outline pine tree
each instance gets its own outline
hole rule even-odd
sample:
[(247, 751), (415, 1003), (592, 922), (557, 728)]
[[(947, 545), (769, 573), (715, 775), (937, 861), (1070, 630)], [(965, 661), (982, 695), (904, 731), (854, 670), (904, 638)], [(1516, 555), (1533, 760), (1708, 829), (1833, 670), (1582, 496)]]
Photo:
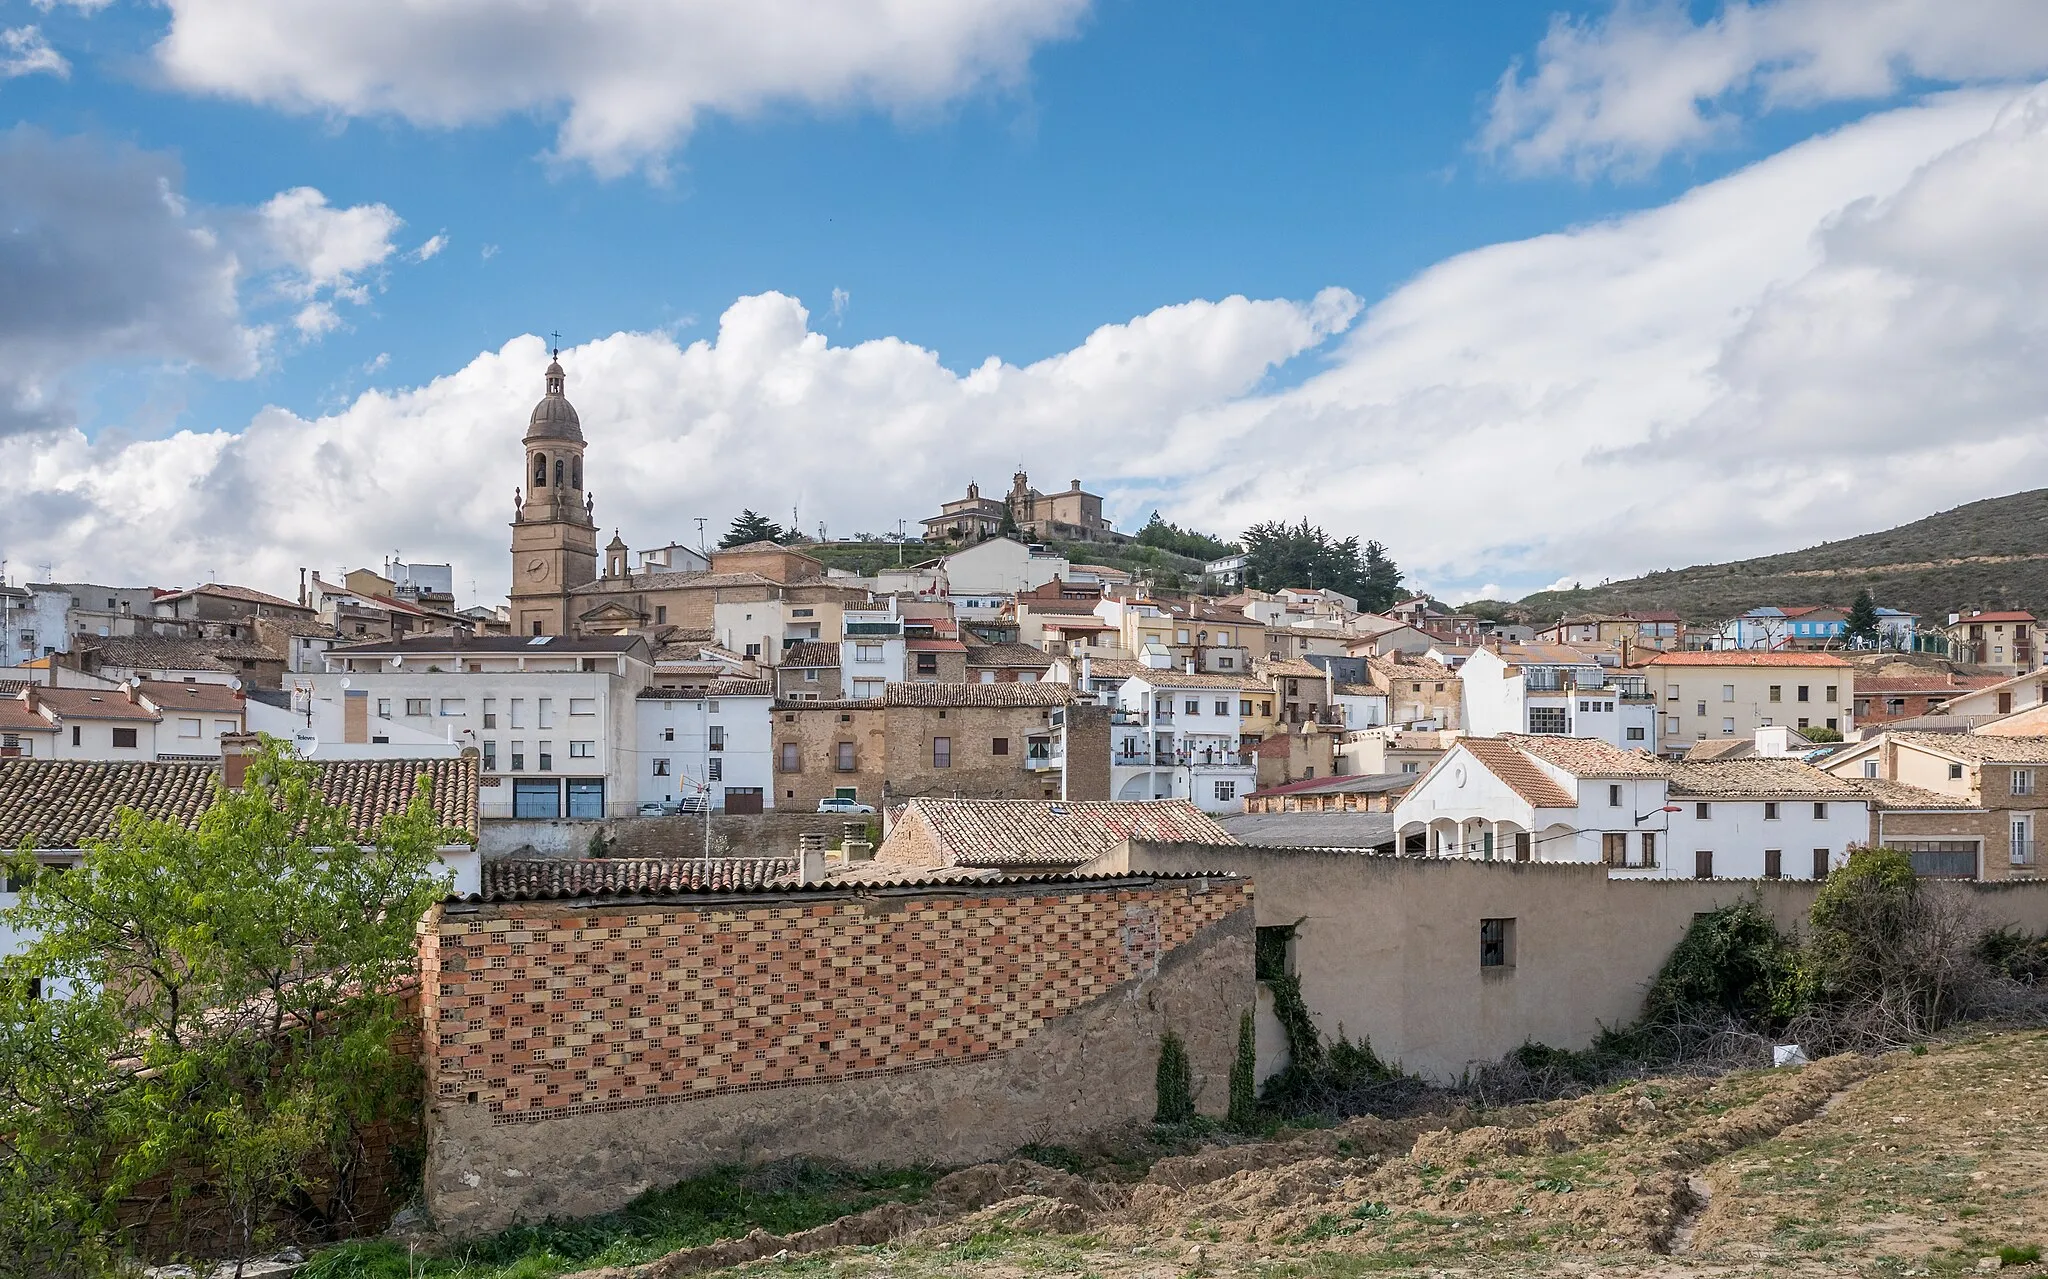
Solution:
[(1252, 1132), (1257, 1125), (1256, 1090), (1257, 1057), (1253, 1014), (1248, 1010), (1241, 1015), (1237, 1052), (1230, 1076), (1230, 1096), (1227, 1124), (1238, 1132)]
[(733, 522), (728, 532), (720, 542), (720, 549), (729, 549), (759, 541), (780, 541), (784, 535), (784, 530), (765, 515), (746, 509)]
[(1858, 593), (1848, 613), (1846, 621), (1846, 633), (1851, 640), (1864, 640), (1874, 643), (1879, 637), (1880, 620), (1870, 592), (1866, 588)]
[(1162, 1033), (1155, 1085), (1156, 1100), (1155, 1124), (1179, 1124), (1191, 1120), (1195, 1114), (1192, 1092), (1191, 1067), (1182, 1040), (1171, 1031)]

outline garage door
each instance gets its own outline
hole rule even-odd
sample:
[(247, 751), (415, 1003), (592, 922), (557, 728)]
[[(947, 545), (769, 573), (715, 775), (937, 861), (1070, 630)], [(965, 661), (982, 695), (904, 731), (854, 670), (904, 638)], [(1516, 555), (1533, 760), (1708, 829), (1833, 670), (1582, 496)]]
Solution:
[(725, 798), (725, 813), (730, 814), (761, 814), (764, 810), (762, 788), (727, 787), (724, 792)]

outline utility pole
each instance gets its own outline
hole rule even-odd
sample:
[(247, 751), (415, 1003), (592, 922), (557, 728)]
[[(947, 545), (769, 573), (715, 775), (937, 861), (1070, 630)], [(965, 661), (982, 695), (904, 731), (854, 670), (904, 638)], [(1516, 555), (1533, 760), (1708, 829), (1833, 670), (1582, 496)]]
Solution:
[(705, 531), (707, 522), (706, 517), (695, 517), (695, 521), (699, 535), (699, 545), (700, 553), (708, 556)]

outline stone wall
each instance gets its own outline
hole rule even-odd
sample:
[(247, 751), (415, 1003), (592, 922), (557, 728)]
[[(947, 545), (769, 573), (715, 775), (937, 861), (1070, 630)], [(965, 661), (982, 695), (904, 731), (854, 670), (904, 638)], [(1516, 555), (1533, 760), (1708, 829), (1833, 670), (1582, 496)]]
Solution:
[[(1638, 1017), (1647, 988), (1696, 915), (1753, 895), (1782, 927), (1802, 929), (1818, 889), (1816, 881), (1610, 879), (1603, 866), (1402, 858), (1355, 851), (1133, 842), (1089, 869), (1143, 872), (1234, 871), (1255, 882), (1257, 925), (1294, 927), (1294, 960), (1304, 998), (1325, 1035), (1368, 1039), (1382, 1057), (1437, 1079), (1453, 1079), (1473, 1063), (1495, 1059), (1529, 1040), (1573, 1050), (1588, 1046), (1603, 1025), (1620, 1025)], [(2011, 924), (2036, 933), (2048, 931), (2048, 883), (1979, 884), (1931, 881), (1931, 891), (1966, 894), (1987, 927)], [(1480, 930), (1487, 919), (1509, 921), (1509, 964), (1482, 968)]]
[[(891, 802), (923, 796), (966, 797), (980, 799), (1043, 799), (1059, 797), (1060, 775), (1057, 769), (1033, 770), (1027, 767), (1027, 739), (1032, 735), (1051, 737), (1049, 708), (1027, 706), (891, 706), (887, 712), (886, 773)], [(934, 742), (941, 737), (950, 741), (950, 766), (941, 768), (934, 765)]]
[(1075, 801), (1107, 801), (1111, 799), (1111, 725), (1112, 707), (1077, 701), (1065, 707), (1067, 729), (1064, 766), (1064, 798)]
[(938, 890), (830, 887), (751, 897), (444, 906), (422, 925), (430, 1097), (426, 1193), (437, 1222), (457, 1235), (487, 1232), (519, 1219), (596, 1213), (716, 1164), (806, 1154), (870, 1163), (961, 1162), (997, 1156), (1028, 1142), (1068, 1140), (1124, 1120), (1150, 1117), (1158, 1035), (1169, 1026), (1187, 1038), (1203, 1111), (1223, 1113), (1238, 1016), (1253, 1000), (1250, 887), (1237, 879), (1129, 877), (1091, 881), (1015, 881)]
[[(886, 758), (884, 708), (878, 703), (778, 704), (774, 709), (772, 768), (775, 806), (795, 810), (814, 810), (819, 799), (832, 797), (840, 787), (854, 788), (858, 801), (878, 808), (882, 806)], [(838, 771), (839, 743), (852, 743), (854, 770), (847, 772)], [(796, 771), (785, 769), (784, 746), (796, 745)]]

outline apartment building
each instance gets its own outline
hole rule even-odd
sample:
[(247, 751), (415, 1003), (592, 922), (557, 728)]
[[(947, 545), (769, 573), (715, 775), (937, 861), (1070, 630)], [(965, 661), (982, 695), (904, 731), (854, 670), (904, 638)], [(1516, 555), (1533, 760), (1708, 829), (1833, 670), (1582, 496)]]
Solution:
[(676, 806), (692, 800), (729, 814), (758, 813), (774, 807), (772, 689), (767, 680), (728, 679), (715, 682), (700, 694), (668, 689), (646, 688), (637, 693), (635, 723), (641, 774), (637, 790), (639, 802)]
[(1942, 630), (1949, 643), (1949, 655), (1952, 660), (1982, 667), (2009, 676), (2025, 674), (2040, 666), (2039, 624), (2031, 613), (2019, 610), (1973, 611), (1951, 615)]
[(1462, 726), (1474, 735), (1491, 736), (1507, 733), (1596, 738), (1623, 749), (1651, 749), (1656, 740), (1658, 708), (1645, 676), (1613, 670), (1601, 664), (1595, 655), (1567, 645), (1539, 644), (1476, 648), (1457, 671), (1463, 699)]
[(1944, 733), (1891, 730), (1829, 756), (1821, 765), (1831, 774), (1869, 786), (1880, 799), (1868, 835), (1870, 842), (1907, 851), (1922, 876), (1987, 880), (2030, 879), (2040, 876), (2040, 819), (2048, 813), (2048, 736), (2011, 736), (1982, 733)]
[(1147, 666), (1126, 676), (1115, 690), (1111, 723), (1111, 796), (1118, 800), (1186, 799), (1207, 812), (1240, 812), (1243, 797), (1256, 788), (1258, 764), (1244, 753), (1239, 703), (1246, 697), (1272, 696), (1272, 690), (1241, 677)]
[(1785, 726), (1800, 730), (1827, 729), (1846, 735), (1854, 728), (1854, 666), (1840, 657), (1822, 653), (1735, 650), (1662, 653), (1641, 668), (1659, 708), (1658, 753), (1680, 756), (1696, 742), (1720, 738), (1753, 738), (1758, 727)]

